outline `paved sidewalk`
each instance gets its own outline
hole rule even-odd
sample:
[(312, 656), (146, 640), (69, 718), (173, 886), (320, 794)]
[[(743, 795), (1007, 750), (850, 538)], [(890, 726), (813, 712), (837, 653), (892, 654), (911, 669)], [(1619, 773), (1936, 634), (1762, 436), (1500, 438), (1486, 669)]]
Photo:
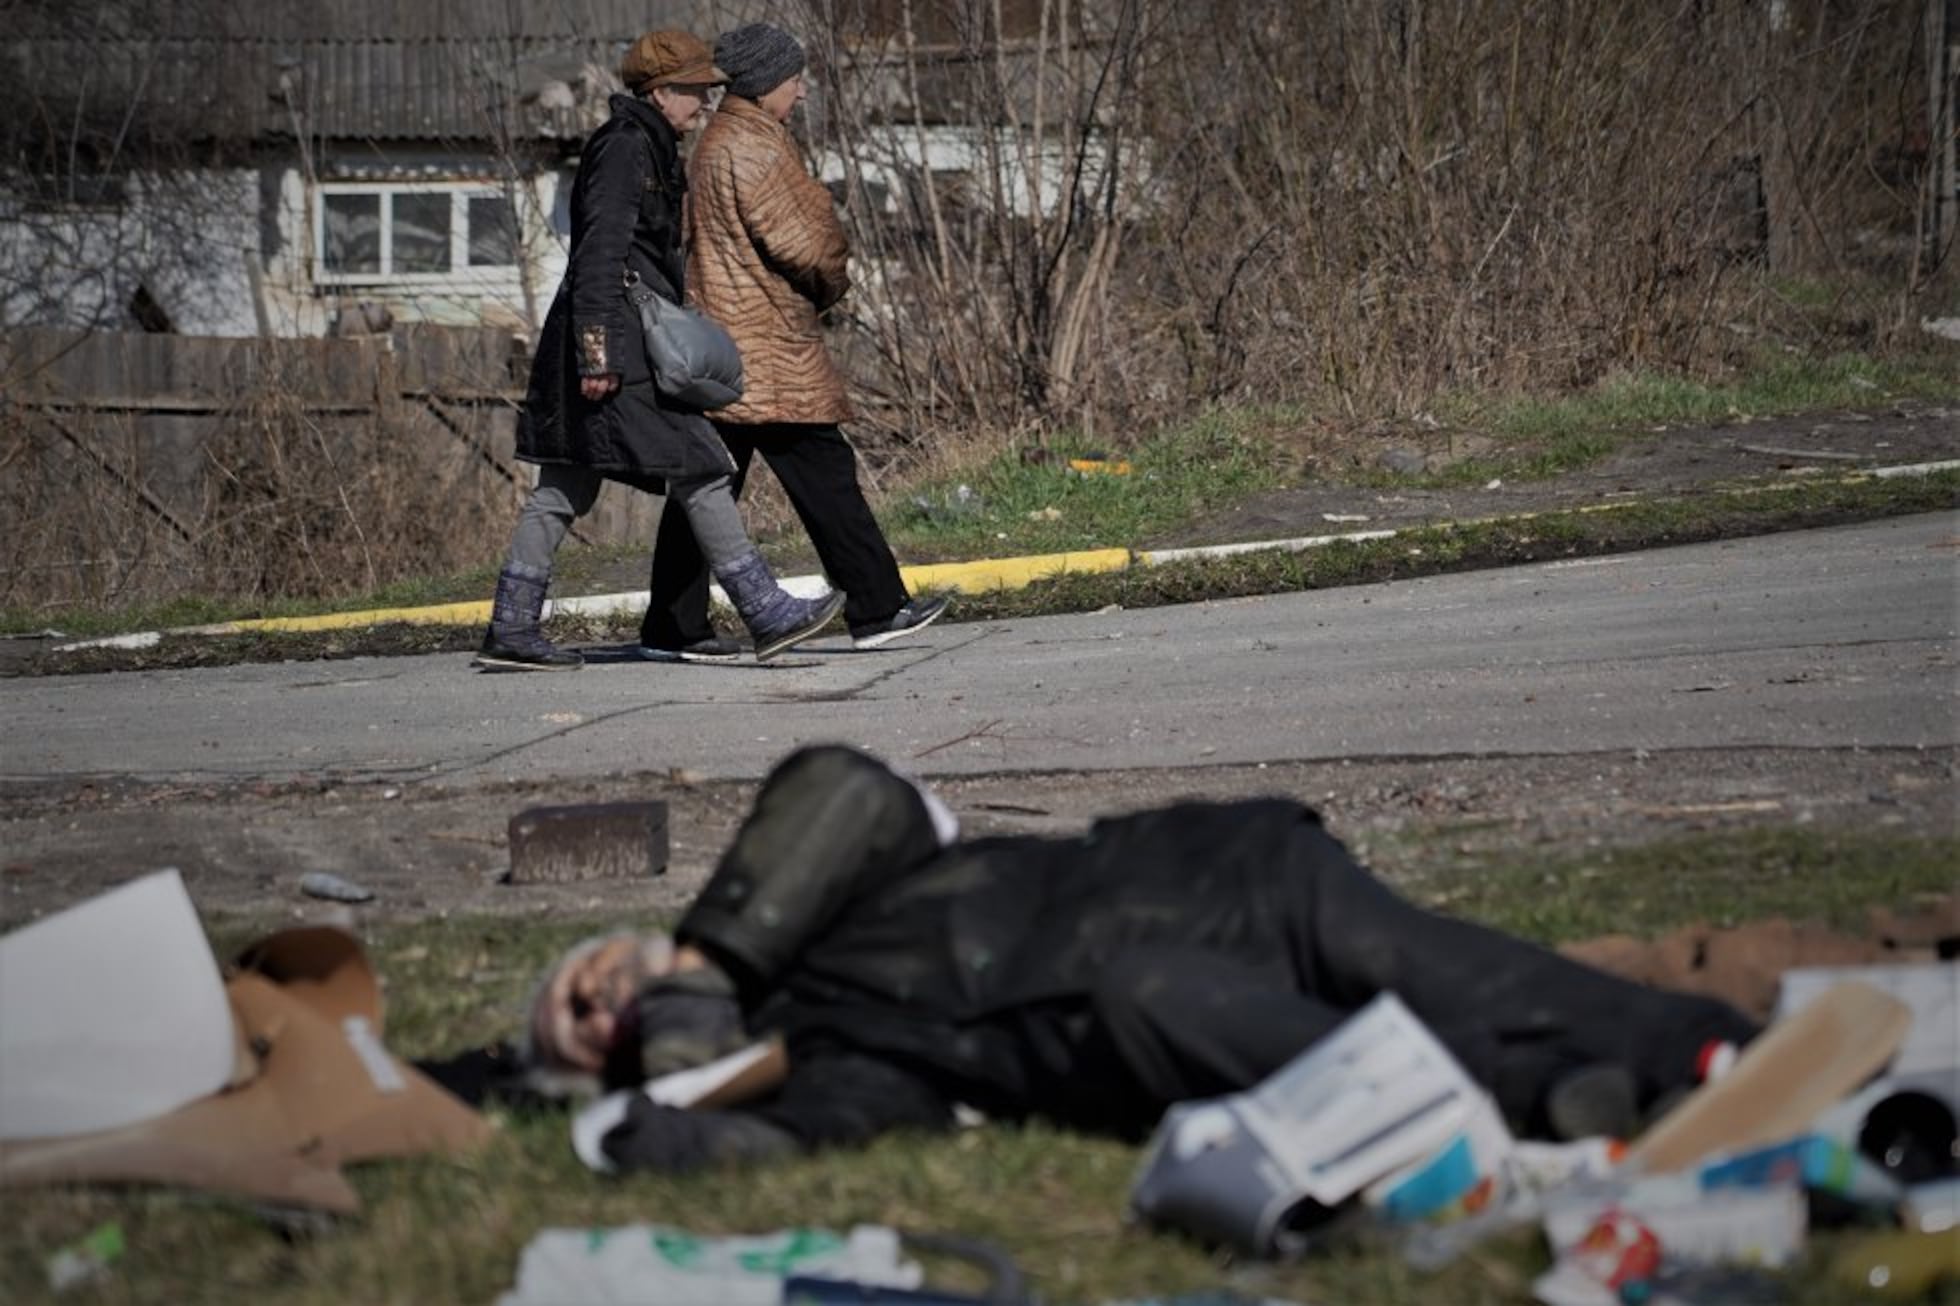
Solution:
[[(901, 567), (901, 575), (911, 592), (983, 593), (1018, 588), (1064, 574), (1099, 574), (1187, 561), (1273, 551), (1300, 552), (1337, 543), (1386, 539), (1413, 529), (1527, 520), (1543, 514), (1530, 512), (1460, 519), (1416, 527), (1399, 527), (1166, 549), (1112, 548)], [(488, 623), (492, 603), (485, 599), (437, 605), (361, 610), (309, 616), (251, 619), (164, 631), (141, 632), (61, 644), (58, 649), (153, 647), (166, 635), (221, 635), (257, 632), (308, 632), (359, 628), (394, 623), (476, 626)], [(638, 615), (645, 609), (645, 590), (551, 599), (545, 613), (593, 616)], [(1844, 482), (1924, 475), (1960, 469), (1960, 458), (1877, 468), (1836, 478)], [(829, 588), (820, 573), (783, 577), (783, 588), (808, 598)], [(1627, 499), (1579, 508), (1575, 511), (1608, 513), (1640, 506), (1646, 499)], [(714, 603), (727, 604), (718, 586), (710, 586)], [(1762, 493), (1794, 487), (1765, 484)]]

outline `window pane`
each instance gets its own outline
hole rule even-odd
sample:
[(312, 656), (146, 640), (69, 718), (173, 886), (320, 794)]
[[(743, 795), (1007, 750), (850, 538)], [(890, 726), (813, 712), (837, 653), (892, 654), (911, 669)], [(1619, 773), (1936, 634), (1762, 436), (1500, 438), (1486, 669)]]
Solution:
[(518, 263), (518, 246), (513, 206), (505, 196), (476, 196), (468, 199), (468, 261), (471, 266), (509, 266)]
[(392, 272), (397, 274), (449, 272), (451, 266), (450, 232), (452, 197), (449, 193), (398, 193), (392, 197)]
[(381, 269), (380, 214), (381, 201), (379, 194), (327, 194), (322, 199), (324, 272), (338, 274), (379, 273)]

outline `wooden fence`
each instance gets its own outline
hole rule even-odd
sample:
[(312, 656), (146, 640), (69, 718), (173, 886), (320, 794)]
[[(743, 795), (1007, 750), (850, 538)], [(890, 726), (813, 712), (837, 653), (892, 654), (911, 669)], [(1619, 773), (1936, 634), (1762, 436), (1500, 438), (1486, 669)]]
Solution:
[[(29, 329), (0, 334), (0, 518), (12, 561), (0, 577), (0, 604), (12, 607), (110, 600), (161, 600), (186, 594), (241, 595), (331, 594), (495, 561), (534, 475), (513, 457), (515, 416), (529, 359), (520, 342), (500, 329), (416, 326), (383, 336), (309, 340), (226, 339)], [(610, 486), (575, 535), (586, 542), (650, 542), (658, 499)]]

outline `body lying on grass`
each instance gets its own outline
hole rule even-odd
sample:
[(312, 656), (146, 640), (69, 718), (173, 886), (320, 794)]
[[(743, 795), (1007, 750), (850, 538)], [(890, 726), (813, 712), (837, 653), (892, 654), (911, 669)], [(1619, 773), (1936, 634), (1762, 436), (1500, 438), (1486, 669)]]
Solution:
[(1655, 1109), (1694, 1084), (1711, 1048), (1752, 1038), (1754, 1023), (1721, 1002), (1632, 984), (1501, 933), (1415, 908), (1360, 866), (1307, 808), (1286, 800), (1182, 804), (1099, 822), (1079, 838), (1005, 837), (956, 842), (951, 815), (928, 793), (861, 752), (829, 746), (794, 753), (769, 776), (744, 827), (672, 937), (623, 933), (582, 944), (551, 968), (532, 1008), (529, 1044), (541, 1065), (599, 1074), (615, 1088), (716, 1057), (763, 1035), (781, 1039), (787, 1067), (773, 1093), (735, 1110), (681, 1110), (637, 1096), (601, 1146), (616, 1167), (678, 1171), (864, 1142), (886, 1130), (948, 1128), (959, 1103), (1004, 1120), (1040, 1116), (1072, 1128), (1143, 1137), (1172, 1102), (1242, 1090), (1267, 1077), (1381, 992), (1392, 990), (1430, 1027), (1525, 1137), (1627, 1136)]

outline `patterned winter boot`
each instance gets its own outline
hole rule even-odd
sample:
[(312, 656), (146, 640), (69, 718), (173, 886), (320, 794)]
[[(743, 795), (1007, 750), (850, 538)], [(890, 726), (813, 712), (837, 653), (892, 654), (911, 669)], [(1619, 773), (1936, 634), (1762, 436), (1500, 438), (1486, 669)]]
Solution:
[(781, 589), (762, 555), (752, 550), (731, 563), (715, 569), (715, 575), (754, 639), (756, 661), (765, 661), (817, 633), (842, 610), (845, 600), (842, 594), (832, 591), (818, 599), (802, 600)]
[(471, 665), (490, 671), (571, 671), (583, 666), (583, 657), (575, 651), (559, 649), (542, 636), (541, 623), (548, 579), (508, 564), (499, 575), (491, 619), (478, 653)]

